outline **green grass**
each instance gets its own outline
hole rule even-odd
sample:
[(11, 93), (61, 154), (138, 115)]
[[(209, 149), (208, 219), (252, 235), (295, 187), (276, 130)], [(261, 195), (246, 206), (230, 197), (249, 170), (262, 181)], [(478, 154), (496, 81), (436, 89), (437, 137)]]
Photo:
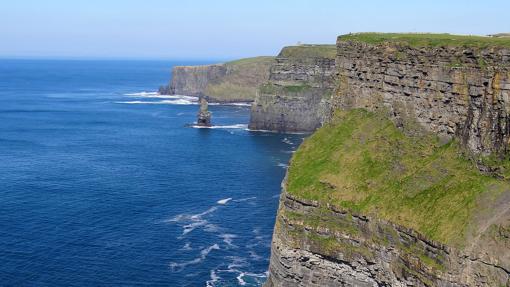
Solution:
[(298, 93), (303, 92), (310, 89), (311, 88), (309, 85), (303, 84), (305, 85), (298, 85), (284, 86), (284, 90), (287, 92), (292, 93)]
[(256, 57), (250, 58), (242, 59), (225, 63), (230, 73), (216, 82), (209, 82), (205, 90), (205, 94), (216, 100), (223, 101), (251, 101), (255, 99), (258, 88), (258, 86), (269, 78), (270, 65), (274, 62), (274, 57)]
[(311, 86), (306, 84), (300, 85), (295, 85), (281, 86), (273, 84), (269, 82), (268, 83), (262, 84), (259, 88), (260, 93), (265, 94), (278, 94), (283, 92), (286, 93), (299, 93), (304, 92), (312, 88)]
[(357, 33), (353, 34), (343, 35), (339, 37), (339, 41), (357, 41), (372, 44), (395, 43), (417, 47), (436, 47), (443, 46), (466, 47), (480, 48), (495, 47), (510, 47), (510, 38), (506, 37), (471, 36), (467, 35), (435, 34), (421, 33)]
[(468, 228), (473, 224), (473, 215), (477, 207), (477, 200), (482, 193), (489, 192), (500, 193), (508, 188), (509, 183), (481, 174), (471, 161), (464, 158), (456, 141), (441, 146), (436, 136), (425, 133), (408, 136), (394, 126), (392, 122), (382, 115), (372, 113), (362, 110), (353, 110), (348, 112), (338, 112), (332, 122), (320, 129), (303, 143), (292, 159), (288, 174), (287, 191), (295, 196), (331, 204), (354, 212), (388, 220), (413, 229), (434, 240), (459, 247), (463, 246)]
[(259, 88), (259, 92), (263, 94), (274, 94), (278, 91), (278, 87), (277, 86), (273, 84), (268, 82), (269, 83), (262, 84)]
[(500, 177), (506, 180), (510, 180), (510, 155), (500, 156), (493, 154), (486, 156), (479, 156), (478, 160), (481, 164), (488, 167), (496, 174)]
[(280, 53), (279, 57), (292, 58), (322, 58), (335, 59), (337, 50), (336, 45), (301, 45), (299, 46), (292, 46), (284, 47)]
[(263, 64), (270, 64), (274, 61), (275, 57), (271, 56), (258, 56), (260, 57), (245, 58), (232, 61), (226, 63), (224, 64), (231, 65), (244, 65)]

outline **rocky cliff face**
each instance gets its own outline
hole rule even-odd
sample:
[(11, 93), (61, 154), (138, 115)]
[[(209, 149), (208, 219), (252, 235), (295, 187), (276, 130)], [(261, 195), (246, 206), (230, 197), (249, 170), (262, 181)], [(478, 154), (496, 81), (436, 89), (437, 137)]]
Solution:
[(304, 46), (287, 47), (282, 50), (271, 67), (269, 81), (260, 87), (258, 95), (252, 107), (249, 129), (258, 130), (267, 130), (283, 132), (304, 132), (313, 131), (320, 127), (329, 112), (328, 100), (334, 90), (335, 58), (336, 47), (325, 45), (302, 45)]
[[(502, 159), (508, 154), (510, 134), (510, 50), (504, 46), (483, 46), (403, 43), (392, 41), (361, 41), (355, 37), (338, 38), (336, 66), (336, 89), (330, 100), (330, 110), (348, 110), (351, 115), (325, 125), (303, 144), (293, 158), (283, 188), (273, 239), (268, 281), (266, 286), (510, 286), (510, 194), (509, 173), (480, 173), (481, 167), (467, 158), (493, 157)], [(495, 170), (508, 170), (508, 159), (503, 159)], [(381, 117), (368, 116), (363, 112), (356, 114), (357, 109), (378, 113)], [(467, 150), (469, 157), (461, 155)]]
[(269, 68), (275, 58), (271, 57), (256, 57), (226, 63), (200, 66), (178, 66), (173, 68), (172, 73), (172, 79), (170, 85), (160, 89), (160, 93), (165, 94), (175, 94), (193, 96), (207, 96), (210, 101), (223, 102), (240, 102), (253, 101), (256, 95), (258, 87), (269, 79)]
[(406, 118), (412, 118), (431, 131), (447, 138), (457, 136), (468, 149), (477, 154), (502, 153), (508, 152), (510, 136), (510, 48), (498, 47), (481, 48), (473, 47), (415, 47), (393, 43), (372, 44), (340, 37), (337, 44), (338, 50), (337, 61), (339, 85), (336, 90), (335, 107), (344, 108), (365, 108), (369, 110), (387, 108), (397, 123), (402, 124)]
[(193, 96), (203, 96), (208, 84), (211, 82), (218, 82), (226, 76), (227, 69), (224, 64), (212, 64), (214, 65), (194, 66), (177, 66), (172, 69), (172, 77), (168, 92), (169, 94), (173, 94)]
[(352, 213), (313, 201), (296, 198), (284, 192), (281, 197), (280, 208), (273, 238), (269, 278), (265, 286), (311, 287), (334, 286), (354, 286), (358, 287), (399, 286), (509, 286), (510, 270), (498, 264), (497, 260), (465, 253), (429, 239), (411, 229), (388, 222)]

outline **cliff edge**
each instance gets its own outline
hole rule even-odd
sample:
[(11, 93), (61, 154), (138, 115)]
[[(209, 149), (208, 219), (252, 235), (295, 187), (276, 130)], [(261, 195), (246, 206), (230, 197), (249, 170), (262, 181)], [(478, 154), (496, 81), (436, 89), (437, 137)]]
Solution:
[(160, 88), (160, 94), (175, 94), (200, 97), (205, 95), (210, 101), (221, 102), (250, 102), (254, 100), (259, 86), (263, 83), (268, 80), (270, 67), (274, 60), (274, 57), (255, 57), (225, 63), (199, 66), (177, 66), (172, 69), (172, 78), (169, 86)]
[(510, 163), (508, 159), (510, 111), (509, 94), (510, 40), (502, 38), (458, 36), (444, 34), (386, 34), (367, 33), (342, 36), (337, 41), (335, 88), (330, 100), (331, 114), (327, 123), (306, 140), (292, 158), (283, 188), (273, 239), (268, 281), (265, 286), (510, 286)]
[(302, 45), (283, 48), (270, 68), (269, 80), (260, 87), (252, 107), (249, 128), (255, 130), (266, 130), (282, 132), (311, 132), (321, 126), (329, 112), (329, 106), (328, 101), (335, 87), (334, 82), (336, 46), (332, 45)]

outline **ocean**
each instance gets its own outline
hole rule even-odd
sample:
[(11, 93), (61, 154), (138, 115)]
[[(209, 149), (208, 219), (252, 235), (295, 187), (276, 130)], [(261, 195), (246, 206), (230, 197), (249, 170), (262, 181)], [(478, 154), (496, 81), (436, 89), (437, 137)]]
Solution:
[(168, 81), (172, 66), (207, 63), (190, 61), (79, 61), (57, 60), (0, 60), (0, 259), (0, 286), (260, 286), (265, 279), (269, 261), (271, 237), (277, 209), (280, 187), (288, 160), (304, 136), (247, 131), (249, 107), (242, 105), (211, 105), (213, 128), (207, 130), (186, 127), (195, 121), (198, 107), (194, 98), (179, 96), (160, 96), (153, 92)]

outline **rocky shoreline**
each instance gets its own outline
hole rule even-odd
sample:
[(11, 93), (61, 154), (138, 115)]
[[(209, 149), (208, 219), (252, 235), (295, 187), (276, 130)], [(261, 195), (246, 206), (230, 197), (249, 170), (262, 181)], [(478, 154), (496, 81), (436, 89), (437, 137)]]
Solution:
[[(284, 48), (265, 68), (267, 73), (260, 77), (255, 92), (250, 94), (252, 102), (250, 129), (280, 132), (312, 132), (326, 127), (331, 133), (321, 134), (316, 148), (330, 147), (296, 167), (292, 162), (289, 169), (299, 173), (292, 178), (304, 186), (301, 190), (290, 192), (285, 180), (273, 238), (268, 281), (265, 286), (510, 286), (510, 165), (508, 159), (510, 144), (510, 41), (500, 38), (461, 36), (442, 34), (390, 34), (362, 33), (340, 36), (335, 46), (321, 45), (304, 45)], [(375, 196), (393, 198), (403, 206), (419, 198), (423, 208), (457, 200), (456, 213), (447, 214), (438, 222), (427, 222), (427, 217), (419, 218), (419, 222), (406, 221), (406, 214), (422, 212), (418, 209), (401, 210), (401, 214), (384, 214), (384, 208), (366, 209), (372, 201), (364, 202)], [(170, 91), (203, 96), (209, 82), (217, 82), (228, 73), (222, 64), (207, 67), (187, 68), (175, 72)], [(337, 112), (360, 110), (384, 116), (379, 122), (389, 119), (392, 127), (382, 129), (393, 132), (386, 135), (378, 134), (382, 130), (369, 130), (368, 134), (359, 135), (359, 142), (344, 147), (340, 144), (352, 140), (349, 136), (340, 141), (333, 136), (344, 136), (378, 123), (360, 120), (364, 127), (340, 125), (332, 130), (331, 123)], [(393, 155), (386, 167), (376, 172), (390, 172), (386, 182), (398, 187), (405, 180), (407, 186), (395, 191), (406, 190), (410, 194), (400, 195), (380, 193), (375, 195), (377, 175), (373, 169), (387, 155)], [(333, 166), (339, 159), (359, 164), (357, 173), (368, 172), (357, 181), (336, 176), (343, 165)], [(455, 198), (436, 198), (435, 194), (445, 194), (451, 191), (453, 182), (462, 184), (472, 193), (464, 195), (452, 193)], [(405, 158), (397, 144), (407, 143), (422, 156)], [(372, 150), (355, 151), (351, 145), (364, 146), (369, 141), (393, 141), (397, 143), (369, 146)], [(456, 236), (444, 227), (457, 217), (462, 217)], [(317, 166), (329, 164), (332, 173), (320, 173)], [(347, 193), (354, 183), (362, 189), (352, 194)], [(328, 158), (319, 157), (341, 147)], [(466, 173), (454, 173), (460, 168), (466, 169)], [(420, 142), (423, 137), (434, 140)], [(436, 159), (445, 155), (444, 162)], [(409, 173), (405, 179), (399, 176)]]

